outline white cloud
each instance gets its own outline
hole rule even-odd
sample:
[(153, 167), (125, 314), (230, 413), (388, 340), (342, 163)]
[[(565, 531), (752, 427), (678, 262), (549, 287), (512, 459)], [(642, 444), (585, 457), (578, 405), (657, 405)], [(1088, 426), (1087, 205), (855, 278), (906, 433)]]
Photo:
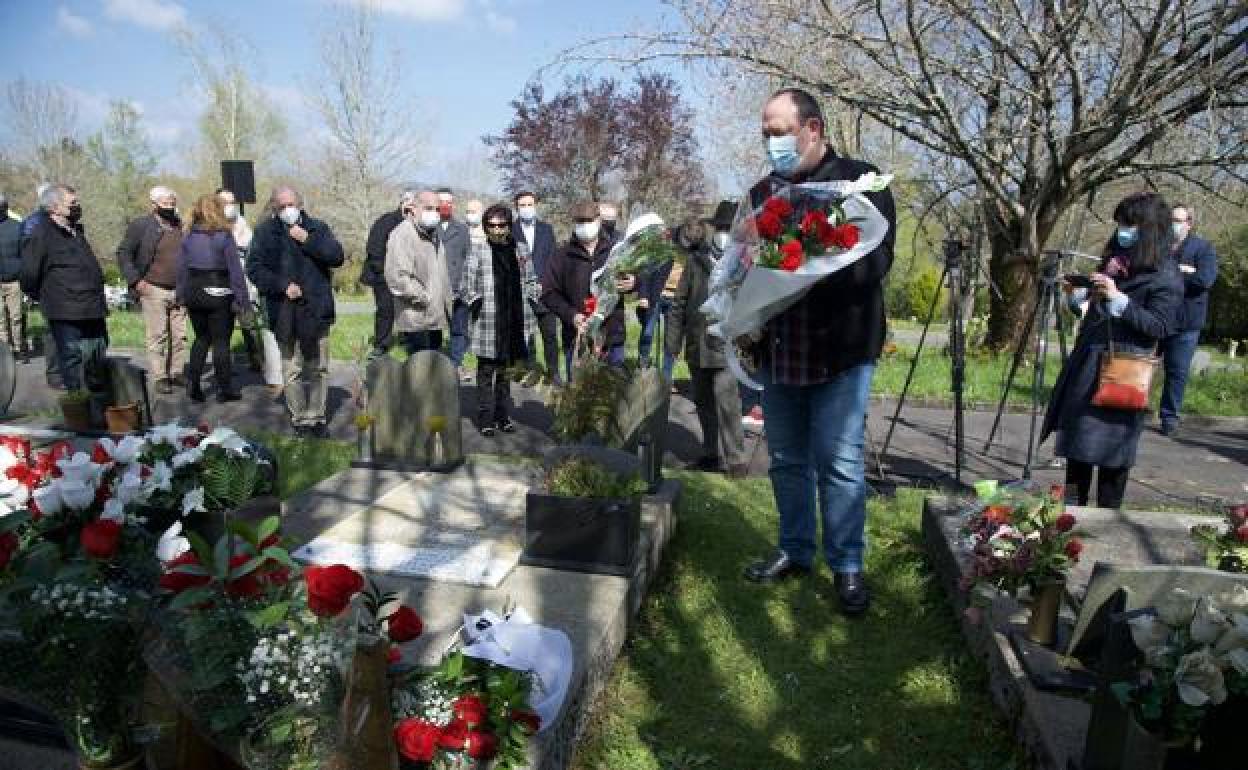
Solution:
[(56, 18), (57, 28), (70, 35), (79, 39), (90, 37), (94, 32), (92, 24), (84, 17), (76, 15), (63, 5), (58, 7)]
[(159, 0), (105, 0), (104, 11), (109, 18), (120, 21), (129, 21), (141, 26), (162, 30), (169, 29), (185, 24), (187, 20), (186, 9), (178, 3)]
[(370, 7), (382, 13), (401, 16), (420, 21), (448, 21), (460, 18), (468, 5), (468, 0), (341, 0), (344, 4)]

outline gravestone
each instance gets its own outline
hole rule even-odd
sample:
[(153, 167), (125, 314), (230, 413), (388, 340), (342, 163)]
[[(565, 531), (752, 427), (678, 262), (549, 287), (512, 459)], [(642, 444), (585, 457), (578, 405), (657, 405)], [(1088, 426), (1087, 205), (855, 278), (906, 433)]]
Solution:
[(625, 451), (639, 455), (642, 477), (653, 491), (661, 481), (661, 464), (665, 443), (670, 407), (670, 383), (663, 377), (659, 366), (651, 366), (637, 372), (636, 376), (630, 380), (618, 409), (617, 428), (619, 435), (619, 444)]
[(456, 369), (449, 358), (437, 351), (418, 351), (402, 363), (388, 356), (377, 359), (367, 367), (368, 412), (373, 419), (370, 438), (372, 459), (361, 463), (372, 467), (449, 471), (463, 462), (459, 390)]
[(0, 342), (0, 417), (7, 415), (15, 394), (17, 377), (16, 362), (11, 350), (7, 344)]
[(1191, 372), (1195, 375), (1200, 375), (1205, 373), (1210, 367), (1212, 360), (1212, 355), (1207, 351), (1199, 350), (1194, 353), (1191, 362)]

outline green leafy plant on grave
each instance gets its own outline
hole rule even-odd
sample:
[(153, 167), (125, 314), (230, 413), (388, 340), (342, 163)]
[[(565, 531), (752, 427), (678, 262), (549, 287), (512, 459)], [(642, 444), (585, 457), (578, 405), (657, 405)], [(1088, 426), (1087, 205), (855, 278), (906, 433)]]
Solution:
[(600, 444), (618, 448), (623, 442), (618, 422), (619, 408), (634, 373), (631, 367), (614, 367), (596, 358), (587, 356), (578, 360), (573, 380), (555, 396), (554, 407), (553, 433), (561, 443), (587, 443)]
[(547, 474), (546, 487), (551, 494), (563, 497), (611, 498), (615, 499), (641, 497), (648, 487), (637, 473), (621, 476), (600, 464), (584, 458), (569, 458), (554, 465)]

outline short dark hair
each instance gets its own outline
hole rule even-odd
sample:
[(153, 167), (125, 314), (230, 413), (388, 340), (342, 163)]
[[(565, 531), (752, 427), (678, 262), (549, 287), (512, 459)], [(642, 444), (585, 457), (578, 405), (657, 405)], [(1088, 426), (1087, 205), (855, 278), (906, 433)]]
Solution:
[(820, 125), (820, 135), (826, 133), (826, 123), (820, 107), (816, 99), (806, 90), (794, 87), (786, 87), (775, 92), (768, 101), (771, 101), (782, 96), (788, 96), (794, 103), (797, 109), (799, 121), (802, 125), (812, 118), (818, 120)]
[(444, 186), (436, 189), (434, 194), (448, 194), (453, 196), (454, 194), (451, 188)]
[[(1159, 193), (1152, 192), (1140, 192), (1128, 196), (1120, 201), (1114, 209), (1113, 218), (1120, 225), (1138, 227), (1138, 238), (1131, 252), (1131, 270), (1133, 274), (1141, 271), (1160, 268), (1169, 253), (1172, 238), (1171, 217), (1172, 208)], [(1107, 259), (1116, 246), (1116, 233), (1111, 235), (1105, 251)]]
[(538, 196), (534, 192), (527, 190), (523, 190), (516, 193), (513, 197), (513, 204), (517, 204), (520, 199), (524, 197), (533, 197), (535, 202), (538, 200)]
[(503, 203), (495, 203), (490, 206), (483, 212), (482, 219), (483, 224), (487, 223), (493, 219), (503, 218), (509, 228), (513, 225), (513, 215), (510, 207)]

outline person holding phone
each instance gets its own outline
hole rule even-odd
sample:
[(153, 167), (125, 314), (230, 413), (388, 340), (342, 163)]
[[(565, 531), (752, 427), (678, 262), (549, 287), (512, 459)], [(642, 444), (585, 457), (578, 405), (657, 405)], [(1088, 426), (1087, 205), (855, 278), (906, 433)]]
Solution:
[(1100, 364), (1112, 338), (1115, 352), (1150, 354), (1169, 333), (1182, 292), (1178, 273), (1168, 257), (1171, 239), (1169, 207), (1159, 194), (1148, 192), (1127, 196), (1114, 209), (1115, 231), (1106, 244), (1098, 271), (1087, 277), (1064, 276), (1062, 286), (1075, 313), (1086, 299), (1090, 301), (1073, 348), (1054, 386), (1041, 434), (1041, 443), (1052, 433), (1057, 433), (1055, 455), (1066, 458), (1066, 502), (1087, 505), (1095, 469), (1097, 477), (1097, 506), (1118, 509), (1123, 501), (1129, 470), (1135, 463), (1138, 441), (1147, 412), (1097, 407), (1091, 403), (1099, 383)]

